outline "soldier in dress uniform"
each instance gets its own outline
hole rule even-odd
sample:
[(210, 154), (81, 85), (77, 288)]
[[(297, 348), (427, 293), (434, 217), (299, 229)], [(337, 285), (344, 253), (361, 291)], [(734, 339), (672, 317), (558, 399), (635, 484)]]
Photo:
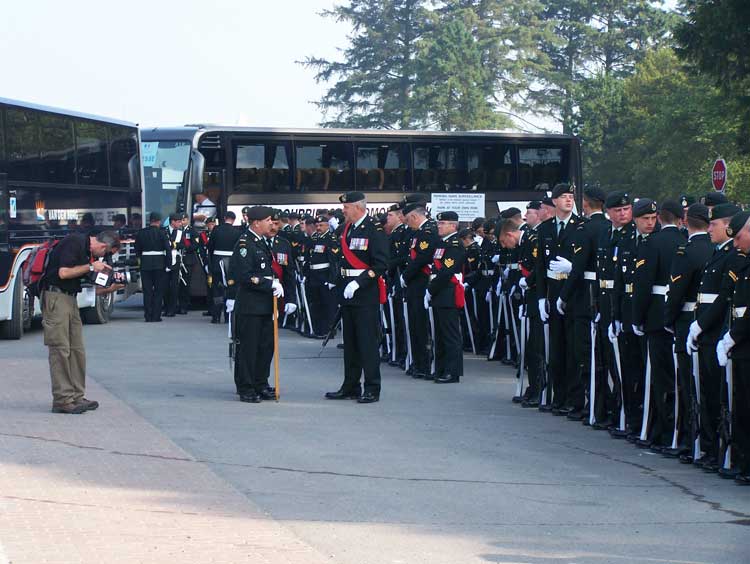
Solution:
[(404, 216), (413, 233), (409, 246), (409, 259), (400, 279), (400, 284), (405, 290), (407, 301), (409, 331), (411, 340), (412, 362), (412, 377), (416, 379), (432, 379), (428, 337), (430, 333), (429, 316), (423, 305), (424, 296), (429, 282), (430, 266), (438, 238), (437, 234), (426, 216), (426, 210), (424, 202), (412, 202), (404, 206)]
[(171, 248), (169, 239), (164, 231), (160, 228), (161, 216), (158, 212), (152, 212), (149, 216), (149, 226), (138, 231), (135, 238), (134, 251), (139, 260), (143, 295), (145, 322), (160, 322), (167, 275), (166, 271)]
[(458, 383), (463, 373), (463, 351), (460, 318), (465, 302), (462, 272), (465, 256), (465, 249), (458, 236), (458, 213), (450, 211), (437, 214), (438, 234), (440, 238), (436, 243), (433, 254), (432, 273), (423, 301), (425, 309), (432, 307), (434, 313), (435, 331), (435, 383)]
[(685, 347), (690, 325), (694, 319), (700, 281), (705, 266), (714, 252), (715, 247), (711, 242), (707, 229), (709, 224), (708, 209), (704, 204), (692, 204), (688, 209), (683, 221), (688, 231), (688, 242), (678, 248), (672, 266), (664, 312), (664, 327), (674, 335), (674, 347), (677, 364), (677, 402), (676, 433), (677, 443), (663, 450), (662, 454), (672, 457), (690, 453), (695, 438), (693, 429), (698, 420), (696, 391), (693, 382), (693, 360)]
[(165, 230), (168, 236), (170, 244), (170, 251), (167, 263), (167, 281), (164, 304), (165, 312), (165, 317), (174, 317), (179, 311), (179, 296), (181, 280), (182, 254), (184, 250), (184, 246), (182, 226), (182, 213), (174, 213), (169, 216), (170, 223)]
[(403, 212), (401, 204), (397, 203), (390, 206), (388, 210), (387, 219), (385, 230), (390, 242), (390, 253), (386, 281), (388, 285), (389, 299), (389, 308), (392, 308), (392, 317), (395, 327), (395, 361), (389, 361), (390, 366), (400, 366), (404, 370), (407, 356), (406, 331), (403, 306), (404, 291), (399, 282), (401, 274), (408, 260), (410, 238), (408, 234), (409, 230), (404, 221)]
[(191, 289), (193, 270), (195, 266), (199, 261), (198, 254), (200, 242), (199, 236), (199, 232), (190, 225), (190, 219), (188, 215), (183, 212), (182, 217), (183, 243), (183, 257), (182, 280), (179, 286), (179, 291), (178, 295), (179, 303), (179, 308), (178, 313), (183, 314), (187, 314), (191, 306)]
[(475, 343), (478, 354), (488, 354), (490, 345), (489, 341), (494, 328), (491, 322), (490, 308), (494, 313), (496, 309), (494, 292), (496, 275), (495, 266), (492, 262), (492, 258), (497, 254), (497, 249), (494, 232), (495, 228), (494, 222), (486, 221), (481, 226), (481, 240), (474, 239), (479, 246), (480, 253), (476, 270), (470, 281), (471, 293), (476, 301), (477, 309), (476, 315), (477, 319), (477, 331), (475, 335)]
[[(232, 211), (227, 211), (224, 215), (224, 221), (214, 229), (209, 240), (207, 249), (212, 280), (212, 299), (211, 310), (212, 318), (211, 322), (216, 324), (221, 322), (221, 315), (226, 309), (227, 291), (228, 287), (230, 258), (233, 254), (234, 248), (241, 235), (241, 230), (233, 225), (237, 217)], [(229, 318), (225, 314), (225, 319)]]
[(322, 339), (327, 335), (336, 315), (337, 301), (335, 290), (337, 278), (337, 264), (339, 260), (340, 250), (337, 240), (329, 229), (328, 221), (320, 215), (315, 221), (316, 232), (311, 236), (310, 244), (307, 248), (305, 270), (307, 298), (313, 323), (314, 336)]
[(698, 394), (700, 410), (699, 422), (700, 428), (700, 449), (702, 456), (696, 461), (692, 452), (680, 455), (680, 462), (693, 463), (707, 470), (715, 471), (719, 469), (719, 426), (721, 415), (722, 391), (724, 371), (719, 365), (716, 353), (716, 346), (727, 327), (727, 320), (730, 316), (730, 304), (737, 280), (736, 272), (743, 268), (745, 257), (732, 245), (732, 238), (727, 231), (734, 216), (740, 209), (730, 203), (716, 204), (710, 212), (709, 236), (716, 249), (704, 268), (700, 281), (694, 322), (690, 325), (686, 346), (688, 352), (697, 352), (700, 378)]
[[(598, 244), (602, 232), (608, 228), (609, 224), (604, 215), (603, 208), (606, 198), (604, 191), (596, 187), (586, 187), (583, 192), (583, 210), (585, 219), (580, 222), (574, 234), (574, 247), (568, 278), (564, 281), (560, 294), (564, 315), (574, 317), (574, 355), (577, 369), (570, 380), (570, 386), (567, 391), (568, 403), (574, 409), (567, 415), (567, 419), (589, 423), (595, 420), (585, 408), (586, 397), (590, 395), (591, 369), (591, 348), (598, 343), (592, 343), (591, 334), (591, 325), (598, 313), (598, 292), (596, 264)], [(592, 398), (588, 397), (588, 410), (592, 408)], [(606, 418), (606, 413), (599, 413), (600, 421)], [(597, 367), (595, 362), (594, 370), (596, 375)], [(597, 335), (597, 341), (601, 341), (601, 337)], [(600, 376), (599, 381), (605, 379)]]
[[(463, 281), (465, 292), (466, 311), (468, 315), (461, 315), (462, 328), (464, 335), (464, 350), (468, 351), (472, 351), (471, 345), (472, 339), (476, 339), (477, 325), (475, 295), (472, 291), (471, 284), (472, 279), (475, 279), (481, 256), (481, 252), (478, 243), (474, 240), (475, 235), (472, 229), (468, 228), (464, 228), (457, 234), (466, 252), (466, 258), (463, 268)], [(471, 331), (471, 337), (468, 335)], [(476, 348), (476, 341), (474, 341)]]
[(292, 258), (292, 247), (288, 239), (279, 235), (283, 225), (281, 219), (281, 210), (274, 210), (272, 217), (272, 224), (271, 233), (266, 240), (272, 252), (272, 266), (275, 277), (281, 280), (284, 289), (283, 308), (279, 307), (280, 313), (286, 316), (293, 315), (298, 309), (298, 298), (296, 288), (296, 265)]
[[(380, 305), (386, 300), (384, 276), (388, 265), (389, 250), (387, 237), (383, 231), (377, 227), (368, 215), (365, 195), (360, 192), (347, 192), (340, 197), (346, 222), (341, 237), (340, 281), (344, 353), (344, 381), (338, 391), (326, 393), (325, 397), (332, 400), (343, 399), (356, 399), (360, 403), (371, 403), (379, 401), (381, 388), (378, 330), (380, 326)], [(364, 390), (361, 392), (361, 379), (364, 374)]]
[[(660, 452), (671, 445), (674, 431), (675, 381), (675, 369), (673, 353), (673, 335), (664, 327), (665, 301), (673, 260), (678, 250), (686, 241), (679, 228), (682, 216), (682, 207), (675, 200), (665, 200), (659, 208), (658, 217), (661, 227), (659, 231), (652, 232), (638, 248), (632, 305), (633, 309), (633, 332), (646, 339), (648, 355), (650, 362), (650, 400), (649, 418), (643, 421), (649, 428), (637, 443), (640, 447), (650, 447), (655, 451)], [(650, 225), (652, 214), (654, 228), (657, 220), (656, 205), (653, 201), (652, 212), (643, 213), (636, 222), (641, 233), (647, 231), (642, 227), (646, 221)]]
[(275, 398), (274, 390), (268, 387), (267, 377), (274, 352), (273, 335), (273, 298), (283, 298), (284, 292), (282, 282), (274, 276), (272, 252), (265, 238), (271, 236), (273, 209), (263, 206), (253, 206), (247, 210), (248, 229), (240, 236), (231, 259), (231, 278), (237, 286), (236, 301), (233, 305), (239, 346), (235, 377), (237, 391), (242, 402), (254, 403)]
[(750, 261), (747, 256), (750, 252), (750, 212), (740, 212), (733, 217), (726, 232), (733, 238), (738, 257), (744, 259), (736, 263), (737, 270), (729, 270), (735, 283), (731, 305), (731, 325), (717, 345), (716, 351), (719, 364), (723, 367), (727, 366), (731, 356), (731, 367), (727, 367), (734, 385), (734, 403), (731, 434), (732, 454), (732, 468), (721, 468), (720, 475), (727, 478), (733, 477), (739, 485), (750, 485), (750, 380), (747, 376), (750, 372), (750, 275)]
[(538, 229), (538, 254), (536, 280), (540, 317), (543, 323), (549, 323), (549, 357), (555, 361), (549, 363), (548, 370), (552, 393), (552, 406), (540, 406), (540, 410), (551, 411), (556, 415), (566, 415), (575, 410), (568, 395), (571, 379), (575, 376), (576, 368), (573, 344), (574, 328), (572, 316), (566, 315), (559, 299), (564, 280), (568, 277), (564, 261), (559, 260), (571, 261), (574, 253), (573, 236), (580, 220), (573, 212), (574, 200), (574, 186), (563, 183), (556, 185), (552, 191), (552, 200), (555, 206), (555, 216), (541, 224)]

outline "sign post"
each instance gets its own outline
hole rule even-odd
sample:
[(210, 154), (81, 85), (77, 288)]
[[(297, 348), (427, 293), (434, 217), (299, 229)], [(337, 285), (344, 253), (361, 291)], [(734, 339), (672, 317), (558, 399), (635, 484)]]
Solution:
[(724, 192), (726, 186), (727, 174), (727, 166), (725, 160), (722, 158), (718, 158), (714, 163), (712, 169), (712, 183), (713, 187), (716, 192)]

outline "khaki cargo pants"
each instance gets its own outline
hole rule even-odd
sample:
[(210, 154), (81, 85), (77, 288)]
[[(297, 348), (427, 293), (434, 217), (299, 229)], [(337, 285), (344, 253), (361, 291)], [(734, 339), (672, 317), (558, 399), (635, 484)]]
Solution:
[(44, 344), (48, 347), (53, 403), (54, 408), (79, 402), (83, 398), (85, 389), (85, 352), (82, 335), (82, 326), (76, 296), (46, 291), (42, 297)]

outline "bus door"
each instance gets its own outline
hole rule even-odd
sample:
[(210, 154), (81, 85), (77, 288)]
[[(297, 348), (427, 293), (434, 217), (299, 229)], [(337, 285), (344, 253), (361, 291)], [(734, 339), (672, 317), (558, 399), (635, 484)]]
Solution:
[(194, 201), (195, 194), (201, 192), (207, 195), (212, 202), (217, 206), (217, 215), (221, 216), (225, 212), (226, 192), (226, 155), (224, 139), (220, 134), (209, 134), (201, 136), (198, 145), (198, 149), (203, 161), (202, 163), (197, 163), (195, 158), (193, 159), (195, 165), (193, 177), (202, 179), (200, 183), (191, 183), (191, 189)]

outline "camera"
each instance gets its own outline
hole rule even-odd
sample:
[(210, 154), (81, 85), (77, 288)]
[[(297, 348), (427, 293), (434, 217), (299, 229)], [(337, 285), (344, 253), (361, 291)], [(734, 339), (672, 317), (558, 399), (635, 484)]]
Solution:
[(138, 282), (139, 278), (139, 273), (136, 271), (130, 271), (114, 270), (114, 269), (99, 273), (93, 272), (90, 275), (90, 280), (93, 284), (104, 288), (108, 288), (114, 284), (125, 284), (125, 285)]

